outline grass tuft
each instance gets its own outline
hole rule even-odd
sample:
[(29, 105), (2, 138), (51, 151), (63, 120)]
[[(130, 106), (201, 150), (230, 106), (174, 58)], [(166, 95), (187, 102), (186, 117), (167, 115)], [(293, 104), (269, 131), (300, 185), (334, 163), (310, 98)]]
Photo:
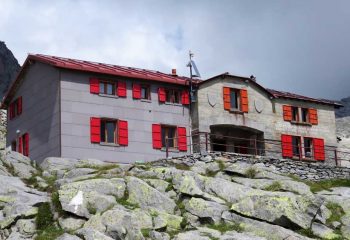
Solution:
[(255, 178), (256, 174), (257, 176), (258, 171), (257, 169), (253, 167), (248, 167), (250, 168), (246, 169), (245, 174), (248, 178)]
[(141, 231), (142, 235), (146, 238), (149, 238), (150, 237), (150, 233), (151, 229), (145, 228), (143, 229), (141, 229)]
[(174, 165), (176, 169), (187, 171), (191, 170), (191, 167), (185, 164), (176, 164)]
[(225, 163), (221, 160), (217, 160), (217, 161), (220, 171), (223, 171), (225, 168)]
[(327, 220), (327, 224), (329, 224), (335, 221), (336, 221), (340, 222), (342, 217), (343, 217), (345, 213), (343, 209), (339, 204), (331, 202), (330, 202), (326, 204), (326, 207), (331, 211), (331, 215)]
[(276, 181), (274, 182), (270, 185), (264, 188), (265, 191), (272, 191), (272, 192), (276, 191), (280, 191), (282, 188), (282, 184), (281, 186), (280, 182)]

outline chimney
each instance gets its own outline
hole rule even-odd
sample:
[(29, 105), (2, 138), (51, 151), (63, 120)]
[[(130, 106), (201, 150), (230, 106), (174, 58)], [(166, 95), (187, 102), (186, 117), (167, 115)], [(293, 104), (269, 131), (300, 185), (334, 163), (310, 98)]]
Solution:
[(177, 74), (176, 69), (172, 69), (172, 74), (173, 76), (177, 76)]

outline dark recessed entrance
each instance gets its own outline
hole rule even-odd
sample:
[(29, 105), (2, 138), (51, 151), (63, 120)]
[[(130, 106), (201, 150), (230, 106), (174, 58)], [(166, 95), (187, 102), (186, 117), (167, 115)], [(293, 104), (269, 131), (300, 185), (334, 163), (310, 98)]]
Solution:
[(259, 155), (263, 155), (264, 151), (264, 133), (256, 129), (251, 128), (232, 125), (212, 125), (210, 128), (210, 139), (212, 151), (231, 152), (245, 154)]

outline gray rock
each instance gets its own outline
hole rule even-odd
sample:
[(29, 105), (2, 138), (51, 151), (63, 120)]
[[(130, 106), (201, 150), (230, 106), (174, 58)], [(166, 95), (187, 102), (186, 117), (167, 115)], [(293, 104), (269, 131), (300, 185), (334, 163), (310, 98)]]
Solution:
[(334, 233), (334, 231), (326, 226), (315, 222), (315, 223), (312, 224), (312, 230), (313, 234), (323, 239), (339, 239), (341, 236), (337, 234)]
[[(114, 178), (112, 179), (92, 179), (71, 183), (66, 184), (61, 187), (59, 191), (59, 199), (64, 210), (75, 214), (79, 216), (85, 217), (89, 218), (91, 214), (95, 214), (90, 210), (103, 211), (112, 206), (115, 202), (115, 198), (119, 199), (124, 196), (125, 188), (125, 184), (123, 179)], [(83, 198), (82, 204), (77, 207), (71, 203), (72, 199), (78, 196), (79, 191), (81, 191)]]
[(136, 204), (142, 208), (146, 209), (153, 208), (160, 210), (163, 210), (169, 213), (173, 213), (176, 206), (175, 202), (163, 193), (162, 193), (155, 189), (151, 187), (145, 182), (140, 179), (133, 177), (126, 177), (127, 187), (129, 195), (128, 200), (131, 204)]
[(41, 203), (48, 201), (47, 194), (28, 187), (17, 177), (0, 176), (0, 207), (3, 208), (0, 215), (0, 229), (6, 228), (12, 224), (18, 217), (22, 216), (26, 216), (28, 217), (36, 214), (37, 210), (36, 206)]
[(102, 233), (93, 229), (87, 228), (82, 228), (76, 231), (76, 235), (84, 239), (85, 240), (112, 240), (114, 239), (110, 237), (105, 235)]
[(350, 240), (350, 225), (346, 225), (348, 226), (342, 226), (341, 229), (342, 237), (345, 239)]
[(76, 230), (82, 227), (86, 221), (86, 220), (76, 218), (72, 217), (69, 217), (65, 218), (59, 218), (58, 221), (61, 228), (65, 231), (71, 232)]
[(228, 210), (228, 207), (224, 205), (219, 204), (215, 202), (206, 201), (200, 198), (196, 198), (192, 197), (190, 200), (185, 202), (185, 209), (192, 214), (199, 217), (200, 218), (208, 218), (212, 220), (212, 222), (219, 222), (221, 218), (221, 216), (224, 211)]
[(225, 233), (220, 237), (220, 240), (267, 240), (266, 238), (262, 237), (254, 236), (253, 234), (249, 233), (239, 233), (235, 231), (229, 231)]
[(81, 238), (77, 237), (77, 236), (66, 233), (62, 234), (64, 235), (59, 236), (56, 240), (81, 240)]
[(268, 223), (247, 218), (246, 218), (231, 212), (227, 211), (222, 214), (222, 218), (228, 223), (234, 223), (238, 224), (243, 228), (245, 233), (251, 233), (256, 236), (263, 237), (270, 240), (279, 240), (283, 239), (294, 240), (303, 240), (310, 239), (290, 230), (277, 225), (273, 225)]
[(150, 231), (150, 233), (149, 234), (151, 239), (154, 240), (170, 240), (170, 236), (167, 233), (154, 231)]
[(9, 151), (6, 155), (4, 160), (3, 161), (9, 166), (11, 166), (12, 170), (16, 176), (17, 176), (24, 179), (29, 179), (33, 174), (37, 173), (37, 169), (32, 166), (34, 163), (27, 157), (17, 152)]
[(321, 203), (319, 203), (314, 199), (306, 198), (306, 197), (287, 192), (264, 192), (259, 190), (259, 192), (250, 191), (249, 195), (236, 203), (232, 204), (231, 209), (232, 210), (248, 217), (252, 217), (256, 218), (283, 226), (289, 227), (291, 224), (306, 229), (310, 227), (312, 221), (318, 210)]

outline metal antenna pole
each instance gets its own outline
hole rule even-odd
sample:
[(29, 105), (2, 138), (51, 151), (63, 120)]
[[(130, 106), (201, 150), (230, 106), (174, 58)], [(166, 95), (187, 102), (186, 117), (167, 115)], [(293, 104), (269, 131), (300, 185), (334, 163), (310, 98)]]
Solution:
[(190, 62), (189, 61), (190, 73), (190, 100), (191, 100), (190, 104), (192, 103), (193, 97), (193, 87), (192, 80), (193, 76), (192, 71), (192, 60), (193, 54), (190, 50), (189, 52), (189, 56)]

